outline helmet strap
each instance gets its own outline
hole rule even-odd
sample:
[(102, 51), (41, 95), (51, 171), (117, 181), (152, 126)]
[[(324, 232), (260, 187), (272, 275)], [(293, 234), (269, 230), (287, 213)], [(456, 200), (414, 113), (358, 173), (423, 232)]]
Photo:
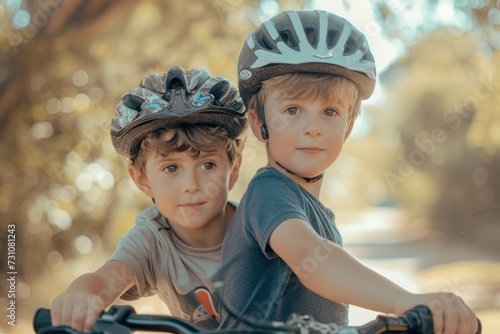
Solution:
[(308, 178), (310, 177), (305, 177), (298, 175), (292, 171), (291, 171), (282, 165), (277, 161), (275, 163), (284, 169), (289, 173), (302, 177), (307, 183), (314, 183), (318, 181), (323, 178), (324, 173), (322, 173), (314, 177)]
[[(261, 135), (263, 140), (267, 140), (269, 137), (269, 135), (265, 121), (265, 119), (264, 108), (260, 98), (260, 94), (258, 92), (256, 98), (256, 99), (258, 111), (262, 121), (262, 124), (260, 129), (261, 131)], [(276, 162), (277, 164), (284, 169), (289, 173), (302, 177), (307, 183), (314, 183), (318, 181), (323, 177), (324, 173), (321, 173), (321, 174), (311, 178), (298, 175), (295, 173), (291, 171), (282, 165), (277, 161)]]
[(269, 135), (265, 121), (265, 117), (264, 108), (262, 102), (260, 98), (260, 92), (258, 92), (256, 96), (257, 108), (259, 113), (260, 119), (261, 117), (262, 124), (260, 128), (261, 132), (261, 136), (263, 140), (267, 140), (269, 137)]

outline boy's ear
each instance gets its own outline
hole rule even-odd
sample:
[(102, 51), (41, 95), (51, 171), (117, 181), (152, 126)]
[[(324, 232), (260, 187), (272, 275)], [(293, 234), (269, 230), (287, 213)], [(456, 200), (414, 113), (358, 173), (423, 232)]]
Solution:
[(139, 168), (130, 164), (127, 168), (129, 175), (139, 189), (146, 195), (151, 198), (153, 198), (153, 195), (146, 176)]
[(261, 128), (263, 124), (263, 122), (258, 115), (258, 113), (256, 109), (249, 109), (247, 113), (248, 117), (248, 120), (253, 133), (258, 140), (264, 143), (268, 142), (266, 141), (267, 138), (263, 138), (263, 136)]
[(229, 179), (229, 190), (231, 190), (236, 182), (239, 176), (239, 173), (242, 159), (242, 155), (240, 152), (236, 157), (236, 159), (232, 167)]

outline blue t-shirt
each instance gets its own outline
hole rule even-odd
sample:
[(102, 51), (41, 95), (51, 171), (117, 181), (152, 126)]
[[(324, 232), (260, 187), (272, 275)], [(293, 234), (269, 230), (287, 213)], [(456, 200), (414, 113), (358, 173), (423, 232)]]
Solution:
[[(318, 295), (305, 287), (284, 261), (272, 251), (268, 244), (269, 239), (276, 226), (289, 219), (296, 218), (309, 222), (319, 235), (340, 245), (342, 242), (340, 234), (334, 222), (334, 216), (331, 210), (327, 208), (315, 197), (292, 180), (273, 168), (267, 167), (259, 170), (252, 180), (238, 207), (225, 239), (222, 250), (223, 271), (221, 275), (224, 283), (220, 294), (223, 301), (239, 314), (261, 321), (286, 321), (292, 313), (312, 315), (314, 319), (323, 322), (334, 322), (339, 325), (348, 325), (348, 306), (330, 301)], [(244, 327), (243, 323), (233, 317), (223, 308), (221, 312), (221, 327), (226, 328)], [(314, 270), (314, 266), (321, 266), (321, 258), (327, 251), (318, 244), (318, 259), (311, 259), (310, 263), (304, 263), (304, 270)], [(291, 245), (295, 240), (290, 240)]]

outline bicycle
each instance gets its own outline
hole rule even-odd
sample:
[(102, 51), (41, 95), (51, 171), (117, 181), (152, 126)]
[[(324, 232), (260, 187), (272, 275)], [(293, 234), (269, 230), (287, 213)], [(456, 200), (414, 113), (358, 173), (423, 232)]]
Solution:
[[(285, 322), (255, 323), (246, 318), (245, 322), (249, 322), (250, 328), (242, 330), (234, 329), (211, 331), (204, 330), (185, 320), (172, 316), (137, 314), (133, 307), (126, 305), (122, 306), (114, 305), (107, 311), (102, 313), (91, 331), (84, 334), (129, 334), (137, 330), (181, 334), (228, 334), (232, 333), (247, 334), (356, 334), (380, 334), (384, 333), (415, 334), (433, 334), (432, 317), (429, 309), (424, 306), (417, 306), (410, 310), (400, 317), (380, 315), (373, 320), (361, 326), (351, 326), (341, 327), (332, 323), (321, 323), (306, 315), (293, 315)], [(66, 326), (52, 327), (50, 320), (50, 310), (42, 308), (35, 313), (33, 324), (35, 332), (39, 334), (83, 334), (83, 333)], [(479, 328), (476, 334), (481, 334), (481, 324), (478, 319)]]

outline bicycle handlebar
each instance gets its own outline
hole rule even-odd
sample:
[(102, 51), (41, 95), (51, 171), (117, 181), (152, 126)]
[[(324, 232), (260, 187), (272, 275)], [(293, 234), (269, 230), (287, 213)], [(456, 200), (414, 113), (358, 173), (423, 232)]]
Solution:
[[(129, 334), (135, 330), (158, 331), (180, 334), (189, 334), (202, 332), (203, 330), (189, 322), (179, 318), (169, 316), (153, 315), (142, 315), (136, 314), (132, 306), (121, 306), (113, 305), (107, 312), (103, 312), (92, 329), (91, 333)], [(78, 334), (83, 333), (66, 326), (52, 327), (50, 309), (41, 308), (35, 313), (34, 320), (34, 329), (36, 333), (54, 334), (65, 333)]]
[[(433, 334), (432, 314), (426, 306), (417, 306), (407, 312), (402, 316), (398, 317), (378, 315), (375, 320), (360, 326), (354, 326), (340, 327), (334, 324), (321, 323), (308, 316), (292, 315), (286, 323), (280, 322), (274, 322), (263, 328), (251, 328), (243, 330), (226, 330), (210, 331), (202, 329), (185, 320), (171, 316), (153, 315), (137, 315), (132, 306), (121, 306), (113, 305), (107, 312), (103, 312), (90, 332), (85, 334), (131, 334), (136, 330), (158, 332), (164, 332), (178, 334), (233, 333), (233, 332), (253, 334), (259, 333), (276, 334), (308, 333), (335, 334), (374, 334), (378, 333), (423, 334)], [(67, 326), (52, 327), (50, 316), (50, 309), (41, 308), (35, 313), (33, 321), (34, 329), (37, 334), (84, 334)], [(478, 329), (477, 334), (481, 333), (481, 324), (478, 318)]]

